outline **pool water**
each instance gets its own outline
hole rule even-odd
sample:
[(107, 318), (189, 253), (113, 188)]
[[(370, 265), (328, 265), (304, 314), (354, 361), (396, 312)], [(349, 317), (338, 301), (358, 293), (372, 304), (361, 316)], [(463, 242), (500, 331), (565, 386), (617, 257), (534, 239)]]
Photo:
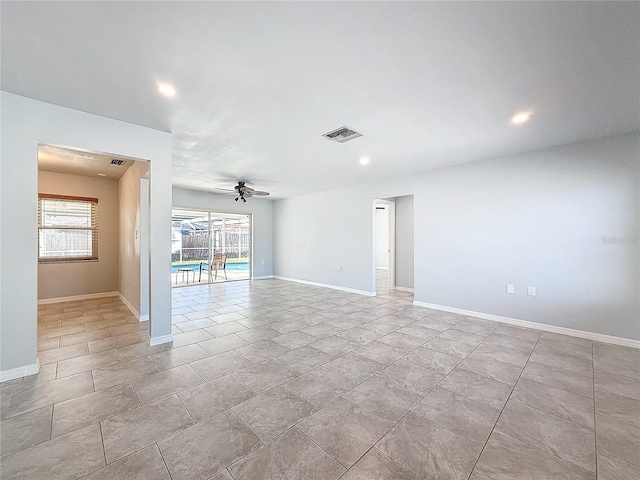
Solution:
[[(226, 267), (226, 271), (249, 271), (249, 262), (227, 262)], [(195, 263), (176, 265), (172, 265), (171, 272), (176, 274), (179, 268), (192, 268), (195, 272), (199, 271), (200, 262)]]

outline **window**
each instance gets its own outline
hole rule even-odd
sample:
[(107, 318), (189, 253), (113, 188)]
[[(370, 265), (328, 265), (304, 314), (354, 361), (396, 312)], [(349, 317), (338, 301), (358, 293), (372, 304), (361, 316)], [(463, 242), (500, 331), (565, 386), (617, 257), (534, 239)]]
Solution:
[(39, 261), (42, 263), (98, 260), (98, 199), (45, 194), (40, 194), (38, 204)]

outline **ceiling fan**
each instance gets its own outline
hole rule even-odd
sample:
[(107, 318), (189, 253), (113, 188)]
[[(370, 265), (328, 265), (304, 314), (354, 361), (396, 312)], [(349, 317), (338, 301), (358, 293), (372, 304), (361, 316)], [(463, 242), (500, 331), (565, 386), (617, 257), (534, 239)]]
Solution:
[(246, 202), (246, 199), (255, 196), (268, 196), (270, 192), (260, 191), (254, 190), (254, 189), (245, 185), (245, 182), (239, 181), (233, 190), (221, 189), (216, 189), (216, 190), (228, 192), (234, 192), (238, 195), (235, 199), (235, 201), (241, 200), (242, 202)]

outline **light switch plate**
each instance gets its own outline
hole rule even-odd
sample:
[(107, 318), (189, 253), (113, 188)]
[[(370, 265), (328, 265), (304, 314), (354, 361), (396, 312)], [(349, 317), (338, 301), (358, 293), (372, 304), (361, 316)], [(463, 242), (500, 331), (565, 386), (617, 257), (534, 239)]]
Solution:
[(509, 294), (515, 294), (515, 285), (513, 284), (507, 284), (506, 287), (506, 292)]
[(536, 287), (532, 286), (528, 286), (527, 289), (527, 295), (530, 296), (536, 296)]

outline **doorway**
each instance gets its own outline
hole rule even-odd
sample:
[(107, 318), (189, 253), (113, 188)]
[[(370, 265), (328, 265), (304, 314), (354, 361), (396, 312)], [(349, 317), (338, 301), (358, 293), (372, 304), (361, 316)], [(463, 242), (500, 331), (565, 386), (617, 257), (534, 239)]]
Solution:
[(374, 206), (373, 239), (374, 246), (375, 288), (376, 293), (382, 294), (386, 293), (395, 288), (395, 202), (381, 199), (375, 199)]
[(250, 214), (237, 214), (223, 213), (204, 210), (193, 210), (173, 209), (172, 214), (172, 283), (173, 287), (215, 283), (239, 280), (247, 280), (251, 278), (252, 218)]

